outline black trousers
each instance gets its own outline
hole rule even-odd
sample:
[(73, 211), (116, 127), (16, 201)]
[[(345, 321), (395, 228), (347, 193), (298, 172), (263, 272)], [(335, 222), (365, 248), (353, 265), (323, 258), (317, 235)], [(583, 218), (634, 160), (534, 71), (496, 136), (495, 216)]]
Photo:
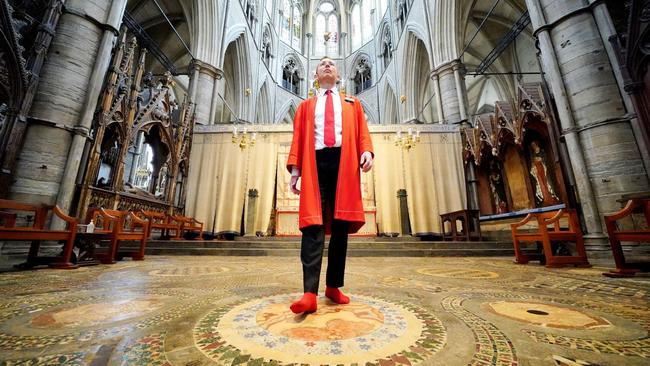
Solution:
[[(326, 278), (326, 286), (338, 288), (343, 286), (348, 239), (348, 221), (333, 220), (333, 214), (335, 203), (338, 174), (341, 152), (341, 148), (326, 148), (316, 151), (316, 161), (321, 200), (323, 222), (331, 222), (332, 233), (328, 250), (328, 264)], [(318, 293), (319, 283), (325, 239), (325, 230), (323, 225), (314, 225), (302, 229), (301, 258), (303, 269), (304, 292)]]

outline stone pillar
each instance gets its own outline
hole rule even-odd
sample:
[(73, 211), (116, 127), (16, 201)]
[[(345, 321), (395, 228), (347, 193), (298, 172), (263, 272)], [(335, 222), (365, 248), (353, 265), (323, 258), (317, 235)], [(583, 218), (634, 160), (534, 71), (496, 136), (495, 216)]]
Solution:
[(411, 235), (410, 223), (409, 218), (407, 198), (407, 191), (404, 189), (399, 189), (397, 192), (397, 197), (399, 201), (399, 208), (401, 232), (401, 236), (407, 236)]
[(458, 60), (456, 60), (442, 65), (432, 72), (430, 76), (438, 85), (440, 98), (442, 119), (443, 123), (458, 123), (462, 120), (467, 118), (462, 102), (463, 98), (461, 94), (463, 89), (459, 87), (459, 83), (464, 83), (464, 77), (461, 77), (460, 72), (462, 65)]
[[(464, 64), (458, 60), (454, 60), (439, 67), (431, 73), (431, 77), (434, 82), (434, 88), (438, 95), (438, 102), (440, 123), (455, 124), (460, 124), (463, 131), (471, 126), (468, 113), (468, 103), (467, 90), (465, 86), (465, 77), (466, 69)], [(465, 177), (467, 189), (467, 209), (478, 209), (478, 181), (476, 177), (474, 163), (471, 163), (465, 167)]]
[(194, 59), (192, 66), (192, 78), (190, 90), (191, 95), (195, 104), (195, 117), (198, 124), (206, 125), (215, 124), (218, 106), (223, 104), (218, 94), (218, 87), (219, 85), (217, 81), (222, 79), (223, 75), (223, 71), (216, 67), (201, 61)]
[(439, 125), (444, 123), (443, 104), (442, 100), (440, 87), (439, 83), (439, 79), (437, 74), (433, 73), (431, 76), (432, 79), (434, 84), (434, 92), (436, 95), (436, 104), (438, 117), (438, 121)]
[(566, 0), (560, 3), (553, 0), (526, 0), (541, 54), (542, 67), (556, 101), (562, 134), (565, 138), (587, 229), (588, 248), (592, 250), (606, 250), (601, 215), (620, 209), (620, 205), (617, 201), (622, 195), (650, 190), (648, 178), (616, 80), (594, 17), (593, 10), (586, 0)]
[(459, 62), (453, 63), (454, 78), (456, 85), (456, 89), (458, 101), (458, 105), (460, 116), (461, 122), (468, 122), (467, 101), (467, 94), (465, 86), (465, 65)]
[(126, 0), (110, 0), (99, 2), (83, 0), (68, 0), (57, 26), (56, 34), (49, 49), (49, 56), (44, 64), (28, 120), (29, 125), (26, 133), (23, 147), (18, 158), (15, 180), (10, 192), (10, 198), (15, 200), (58, 204), (65, 213), (69, 212), (84, 148), (88, 138), (93, 116), (106, 72), (111, 58), (111, 52), (126, 5)]
[(631, 96), (624, 88), (625, 83), (620, 64), (619, 57), (610, 39), (616, 36), (617, 33), (605, 2), (598, 0), (589, 0), (589, 4), (593, 6), (593, 14), (609, 59), (613, 69), (614, 74), (616, 78), (620, 93), (628, 114), (633, 116), (630, 120), (633, 131), (642, 157), (646, 172), (650, 174), (650, 158), (648, 146), (638, 118), (635, 113), (634, 105)]

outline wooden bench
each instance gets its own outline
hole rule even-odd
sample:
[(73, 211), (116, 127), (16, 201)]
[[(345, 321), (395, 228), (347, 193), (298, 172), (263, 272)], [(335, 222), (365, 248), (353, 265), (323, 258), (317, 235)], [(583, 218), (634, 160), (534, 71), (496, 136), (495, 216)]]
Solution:
[[(650, 199), (633, 199), (628, 201), (625, 207), (619, 211), (610, 215), (605, 215), (604, 217), (610, 244), (613, 255), (615, 261), (616, 269), (602, 274), (609, 277), (628, 277), (633, 276), (638, 272), (646, 272), (650, 271), (650, 262), (644, 262), (628, 263), (625, 258), (621, 242), (650, 243)], [(617, 221), (622, 219), (631, 215), (637, 211), (643, 211), (645, 221), (647, 229), (639, 229), (627, 230), (619, 228)]]
[[(540, 213), (529, 213), (524, 219), (517, 223), (511, 224), (512, 236), (516, 259), (516, 263), (523, 264), (527, 263), (531, 260), (536, 260), (545, 261), (547, 267), (552, 268), (563, 267), (569, 265), (581, 267), (591, 267), (587, 259), (583, 236), (576, 211), (572, 209), (560, 209), (562, 210)], [(554, 255), (552, 242), (562, 241), (575, 242), (576, 249), (576, 255)], [(542, 249), (542, 253), (538, 254), (532, 254), (524, 253), (521, 247), (521, 242), (532, 242), (541, 243)], [(518, 229), (533, 220), (537, 220), (537, 227), (535, 231), (521, 231)], [(568, 227), (562, 227), (561, 222), (564, 218), (568, 223)]]
[(181, 224), (180, 230), (181, 234), (178, 236), (184, 237), (183, 234), (189, 232), (198, 232), (196, 239), (202, 239), (203, 223), (199, 221), (192, 217), (188, 217), (180, 215), (174, 215), (173, 218), (176, 222), (180, 222)]
[(140, 213), (141, 216), (149, 221), (148, 233), (147, 234), (147, 239), (151, 237), (151, 232), (155, 229), (161, 230), (161, 237), (170, 236), (172, 231), (175, 231), (175, 236), (172, 237), (172, 239), (181, 239), (181, 232), (180, 228), (181, 226), (181, 222), (176, 221), (173, 217), (161, 212), (141, 210)]
[[(146, 246), (149, 222), (140, 218), (132, 212), (106, 209), (100, 208), (90, 209), (87, 215), (87, 223), (92, 219), (95, 226), (94, 234), (98, 234), (97, 238), (100, 240), (107, 240), (110, 242), (108, 252), (97, 256), (102, 263), (109, 264), (115, 263), (116, 259), (120, 259), (127, 256), (135, 260), (143, 260)], [(120, 250), (120, 241), (139, 241), (140, 243), (138, 250)]]
[[(461, 241), (470, 241), (474, 239), (481, 241), (482, 237), (480, 229), (479, 214), (479, 210), (460, 210), (457, 211), (446, 213), (440, 215), (441, 221), (442, 240)], [(445, 224), (447, 221), (450, 227), (450, 231), (446, 231)], [(457, 222), (460, 222), (462, 226), (457, 228)]]
[[(76, 219), (63, 213), (58, 206), (26, 204), (9, 200), (0, 200), (0, 209), (2, 213), (0, 221), (0, 241), (31, 241), (27, 262), (20, 267), (25, 268), (30, 268), (40, 264), (49, 264), (52, 268), (65, 269), (73, 269), (78, 267), (71, 260), (78, 223)], [(64, 243), (61, 257), (50, 257), (38, 256), (41, 241), (58, 241)], [(66, 228), (62, 230), (51, 230), (45, 227), (50, 210), (56, 216), (66, 222)], [(18, 215), (27, 214), (34, 217), (31, 226), (16, 226)]]

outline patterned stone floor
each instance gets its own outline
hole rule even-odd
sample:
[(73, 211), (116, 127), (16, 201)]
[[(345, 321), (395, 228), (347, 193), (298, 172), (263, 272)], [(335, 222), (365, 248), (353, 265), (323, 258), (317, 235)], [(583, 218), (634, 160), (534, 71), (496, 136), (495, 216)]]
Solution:
[(321, 296), (317, 313), (297, 317), (288, 310), (289, 303), (300, 296), (301, 270), (298, 258), (268, 257), (149, 257), (143, 262), (123, 262), (68, 271), (46, 269), (0, 274), (0, 363), (10, 365), (299, 365), (650, 365), (650, 278), (613, 279), (600, 276), (605, 268), (577, 269), (547, 269), (536, 264), (516, 265), (508, 258), (349, 258), (345, 290), (352, 298), (351, 304), (343, 306), (330, 303)]

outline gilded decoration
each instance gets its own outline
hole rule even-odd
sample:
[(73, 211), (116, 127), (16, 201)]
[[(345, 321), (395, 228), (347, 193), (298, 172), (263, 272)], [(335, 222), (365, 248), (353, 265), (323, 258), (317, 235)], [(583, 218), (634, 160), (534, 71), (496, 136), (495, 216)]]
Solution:
[(108, 72), (93, 131), (94, 139), (81, 192), (78, 210), (79, 216), (83, 216), (89, 207), (97, 206), (123, 210), (149, 210), (173, 213), (182, 213), (185, 199), (185, 189), (194, 119), (194, 108), (192, 103), (177, 101), (173, 92), (174, 81), (169, 70), (157, 78), (150, 72), (145, 72), (146, 49), (139, 46), (137, 40), (124, 32), (115, 48), (114, 55)]
[(554, 128), (551, 117), (546, 110), (547, 105), (541, 83), (519, 84), (517, 102), (495, 102), (494, 112), (477, 115), (474, 120), (473, 127), (464, 131), (464, 162), (473, 161), (477, 167), (479, 187), (479, 200), (482, 214), (503, 214), (513, 211), (553, 205), (566, 202), (566, 193), (561, 191), (562, 173), (559, 167)]

